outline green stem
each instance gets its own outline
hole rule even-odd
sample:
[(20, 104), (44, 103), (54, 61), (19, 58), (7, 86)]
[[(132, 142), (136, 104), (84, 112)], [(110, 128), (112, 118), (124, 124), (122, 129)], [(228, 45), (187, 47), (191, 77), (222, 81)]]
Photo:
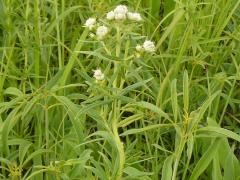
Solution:
[[(61, 37), (62, 35), (61, 40), (64, 45), (65, 41), (65, 18), (63, 18), (62, 20), (61, 33)], [(64, 66), (65, 53), (64, 52), (65, 48), (64, 50), (64, 46), (62, 46), (62, 51), (61, 49), (62, 55), (62, 65)], [(62, 0), (62, 4), (61, 13), (63, 14), (65, 10), (65, 0)]]
[(116, 178), (116, 180), (121, 180), (122, 178), (123, 171), (125, 162), (125, 155), (123, 143), (121, 141), (119, 137), (118, 128), (119, 107), (118, 106), (122, 103), (118, 100), (115, 100), (114, 103), (114, 118), (112, 124), (112, 129), (115, 142), (117, 147), (119, 160), (119, 164), (117, 173)]
[[(58, 48), (58, 57), (59, 69), (62, 69), (63, 65), (62, 59), (61, 55), (62, 57), (61, 49), (62, 51), (61, 47), (62, 49), (61, 44), (61, 39), (60, 34), (59, 23), (56, 23), (57, 40)], [(55, 8), (55, 13), (56, 19), (59, 19), (58, 12), (58, 4), (57, 0), (55, 0), (54, 3), (55, 7), (54, 10)]]
[[(112, 123), (112, 129), (115, 142), (117, 146), (119, 162), (118, 171), (117, 170), (116, 180), (121, 180), (122, 178), (123, 171), (125, 162), (125, 156), (124, 147), (119, 136), (118, 129), (118, 120), (120, 112), (120, 110), (119, 106), (121, 106), (121, 101), (119, 100), (114, 100), (113, 108), (114, 112), (114, 117)], [(120, 28), (121, 27), (117, 26), (117, 36), (116, 53), (116, 57), (120, 58), (121, 48), (121, 35)], [(118, 73), (120, 66), (119, 67), (117, 60), (114, 64), (114, 73)], [(118, 80), (119, 78), (117, 74), (115, 81), (114, 79), (113, 86), (114, 88), (118, 88)]]
[(40, 33), (40, 10), (39, 12), (40, 6), (39, 0), (35, 0), (34, 3), (34, 23), (35, 29), (34, 27), (35, 39), (35, 44), (36, 42), (34, 53), (34, 64), (35, 76), (36, 76), (34, 80), (35, 82), (35, 86), (38, 87), (39, 87), (39, 83), (40, 67), (40, 49), (42, 42), (41, 44)]
[[(50, 149), (49, 148), (49, 125), (48, 112), (48, 108), (46, 103), (45, 105), (45, 136), (46, 140), (45, 138), (46, 142), (46, 150)], [(48, 164), (49, 163), (49, 159), (48, 152), (46, 154), (46, 164)]]
[[(89, 33), (87, 29), (85, 29), (82, 34), (75, 47), (72, 53), (64, 71), (61, 79), (60, 80), (60, 85), (64, 86), (66, 83), (68, 77), (73, 67), (79, 53), (79, 52), (83, 46), (84, 45), (84, 41), (88, 34)], [(83, 70), (84, 70), (84, 68), (80, 62), (79, 60), (80, 67), (81, 66), (80, 68)]]
[(182, 136), (180, 142), (180, 143), (177, 150), (176, 155), (175, 162), (173, 167), (173, 171), (172, 180), (176, 180), (176, 178), (178, 167), (182, 152), (186, 142), (186, 138), (185, 140), (184, 136)]

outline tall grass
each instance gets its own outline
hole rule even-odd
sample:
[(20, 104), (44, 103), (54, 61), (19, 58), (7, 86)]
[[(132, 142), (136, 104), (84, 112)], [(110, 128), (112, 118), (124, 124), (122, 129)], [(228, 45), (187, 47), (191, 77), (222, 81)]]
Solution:
[[(239, 112), (240, 104), (240, 0), (180, 0), (176, 1), (166, 0), (134, 0), (124, 1), (102, 0), (23, 0), (0, 0), (0, 7), (0, 175), (0, 179), (22, 179), (26, 180), (69, 179), (158, 179), (166, 180), (189, 179), (236, 180), (240, 178), (240, 116)], [(142, 23), (128, 24), (110, 23), (104, 20), (105, 14), (119, 4), (128, 5), (129, 9), (140, 12), (144, 20)], [(97, 17), (109, 26), (114, 33), (109, 34), (103, 42), (90, 37), (88, 29), (82, 26), (89, 17)], [(135, 48), (136, 44), (142, 42), (145, 37), (155, 41), (157, 50), (155, 54), (136, 54)], [(92, 69), (101, 68), (105, 75), (105, 80), (100, 82), (94, 81)]]

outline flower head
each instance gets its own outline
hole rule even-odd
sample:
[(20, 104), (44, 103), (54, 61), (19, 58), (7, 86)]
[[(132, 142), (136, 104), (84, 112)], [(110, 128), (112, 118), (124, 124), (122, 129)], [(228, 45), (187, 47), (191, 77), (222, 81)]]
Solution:
[(128, 10), (127, 6), (123, 5), (119, 5), (114, 9), (113, 13), (114, 11), (114, 16), (116, 20), (125, 20), (127, 15)]
[(99, 39), (103, 39), (107, 34), (108, 32), (108, 28), (105, 26), (99, 26), (96, 31), (96, 34)]
[(95, 69), (97, 70), (93, 70), (94, 74), (93, 77), (98, 81), (100, 81), (104, 79), (104, 75), (100, 69)]
[(144, 49), (143, 48), (142, 46), (138, 44), (136, 47), (136, 49), (139, 53), (140, 52)]
[(115, 14), (114, 11), (111, 11), (107, 13), (106, 18), (109, 20), (113, 20), (115, 18)]
[(156, 48), (155, 50), (155, 46), (154, 42), (153, 42), (149, 40), (145, 40), (145, 42), (143, 44), (143, 48), (146, 52), (150, 52), (151, 53), (155, 52)]
[(115, 20), (125, 20), (126, 19), (126, 15), (122, 13), (115, 13)]
[(118, 5), (114, 10), (115, 15), (117, 13), (123, 14), (127, 14), (128, 10), (127, 6), (123, 5)]
[(90, 33), (89, 36), (90, 38), (94, 38), (95, 36), (95, 34), (94, 33)]
[(96, 19), (94, 18), (90, 18), (86, 20), (85, 25), (88, 29), (89, 27), (89, 30), (92, 30), (94, 27), (96, 23)]
[(129, 12), (128, 11), (127, 16), (129, 20), (137, 21), (141, 21), (142, 19), (141, 15), (139, 13), (135, 12)]

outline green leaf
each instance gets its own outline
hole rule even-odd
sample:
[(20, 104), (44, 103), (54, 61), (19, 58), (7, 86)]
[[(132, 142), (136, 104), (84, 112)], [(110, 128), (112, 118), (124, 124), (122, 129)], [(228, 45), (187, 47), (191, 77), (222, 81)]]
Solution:
[(164, 148), (158, 144), (152, 144), (153, 146), (160, 150), (165, 152), (173, 154), (172, 153), (172, 152)]
[(158, 42), (156, 46), (156, 48), (159, 48), (164, 41), (168, 36), (175, 28), (176, 26), (179, 22), (179, 21), (183, 16), (185, 12), (183, 9), (178, 9), (180, 10), (176, 11), (173, 19), (169, 26), (167, 28), (162, 35), (161, 38)]
[(33, 152), (33, 153), (29, 155), (23, 163), (22, 165), (23, 167), (31, 160), (35, 157), (40, 155), (44, 153), (47, 153), (52, 152), (50, 150), (40, 149)]
[(27, 152), (31, 146), (33, 144), (29, 142), (23, 142), (25, 143), (21, 143), (19, 147), (19, 156), (20, 164), (22, 164), (24, 160), (25, 155), (26, 157)]
[(19, 118), (21, 114), (20, 115), (19, 110), (20, 106), (19, 106), (13, 110), (12, 111), (8, 116), (4, 122), (3, 124), (2, 133), (2, 139), (3, 153), (6, 155), (8, 155), (9, 151), (8, 142), (8, 137), (10, 132), (17, 123), (17, 121), (21, 118)]
[(206, 100), (199, 109), (199, 111), (193, 111), (190, 115), (190, 117), (192, 113), (193, 118), (192, 116), (192, 121), (190, 123), (189, 127), (190, 131), (193, 127), (196, 127), (201, 119), (203, 118), (204, 114), (208, 108), (211, 104), (214, 99), (220, 94), (220, 91), (215, 92), (211, 97), (208, 97), (210, 98)]
[(54, 87), (62, 76), (64, 69), (64, 68), (60, 70), (46, 83), (45, 87), (46, 86), (45, 88), (49, 90)]
[(100, 178), (102, 180), (108, 179), (108, 177), (107, 172), (102, 168), (103, 167), (99, 165), (101, 164), (93, 159), (91, 161), (95, 167), (96, 168), (90, 167), (88, 168), (92, 170), (91, 171), (95, 174), (95, 176)]
[(71, 7), (70, 7), (63, 12), (63, 13), (58, 16), (58, 19), (54, 19), (50, 24), (48, 28), (46, 30), (44, 34), (44, 36), (48, 36), (50, 32), (51, 33), (53, 31), (56, 25), (57, 24), (63, 19), (68, 16), (69, 16), (69, 14), (75, 11), (81, 7), (82, 6), (73, 6)]
[(234, 165), (233, 158), (232, 154), (229, 153), (226, 157), (226, 161), (224, 167), (224, 173), (223, 180), (233, 180), (237, 179), (236, 175), (235, 174), (235, 169)]
[(204, 127), (199, 129), (198, 128), (197, 132), (210, 132), (215, 133), (221, 135), (223, 135), (229, 138), (231, 138), (239, 142), (240, 142), (240, 135), (237, 134), (229, 130), (217, 127)]
[(127, 166), (124, 170), (124, 172), (130, 176), (131, 178), (135, 178), (145, 176), (149, 176), (153, 174), (154, 173), (148, 172), (144, 172), (137, 169), (133, 167), (128, 166), (128, 168)]
[(177, 122), (178, 114), (178, 106), (177, 93), (177, 89), (176, 87), (177, 81), (178, 80), (174, 79), (171, 84), (171, 100), (173, 113), (174, 117), (174, 121)]
[(113, 136), (112, 133), (105, 131), (98, 131), (96, 132), (95, 132), (88, 136), (88, 138), (94, 136), (101, 136), (102, 137), (109, 142), (109, 144), (117, 150), (118, 148), (115, 141)]
[(79, 106), (75, 104), (70, 100), (67, 97), (63, 96), (54, 96), (59, 102), (63, 104), (63, 105), (67, 110), (67, 112), (73, 125), (73, 127), (75, 130), (75, 131), (78, 136), (79, 141), (82, 142), (84, 138), (84, 126), (85, 116), (84, 112), (83, 114), (78, 113), (80, 106)]
[(136, 129), (132, 129), (128, 130), (121, 134), (120, 135), (120, 136), (124, 136), (128, 135), (133, 134), (141, 133), (149, 130), (158, 129), (160, 130), (160, 128), (168, 128), (174, 126), (171, 124), (158, 124), (154, 125), (150, 125), (143, 128)]
[(220, 164), (219, 160), (219, 156), (215, 156), (213, 159), (213, 164), (212, 175), (212, 179), (215, 180), (222, 180), (222, 176)]
[(11, 87), (7, 88), (4, 92), (4, 94), (12, 95), (17, 96), (23, 96), (22, 90), (21, 92), (19, 89), (18, 89), (14, 87)]
[(164, 162), (162, 170), (162, 176), (161, 180), (171, 180), (173, 171), (172, 170), (173, 156), (171, 155), (167, 157)]
[(189, 90), (188, 77), (188, 73), (185, 69), (183, 77), (183, 94), (184, 106), (184, 110), (186, 114), (188, 112), (189, 102)]
[(190, 175), (190, 180), (197, 180), (199, 177), (206, 169), (207, 168), (214, 157), (215, 156), (219, 146), (220, 140), (221, 139), (218, 139), (214, 140), (207, 150), (203, 155), (196, 165), (192, 172), (191, 177)]
[(120, 95), (124, 95), (130, 91), (131, 91), (138, 88), (143, 86), (146, 87), (146, 84), (152, 80), (154, 78), (150, 78), (150, 79), (135, 83), (135, 84), (128, 86), (121, 91)]
[(152, 104), (144, 101), (140, 101), (142, 102), (137, 102), (133, 104), (135, 105), (145, 109), (148, 109), (167, 119), (171, 121), (171, 120), (167, 113), (166, 113), (161, 109), (155, 105)]
[(188, 139), (187, 142), (187, 155), (188, 159), (190, 159), (192, 155), (193, 148), (194, 144), (194, 138), (192, 134), (190, 134)]
[[(72, 53), (71, 51), (71, 54), (67, 64), (63, 72), (61, 77), (58, 81), (58, 83), (62, 86), (64, 86), (66, 83), (67, 79), (69, 75), (72, 70), (76, 60), (79, 53), (79, 51), (80, 51), (84, 44), (84, 40), (85, 40), (88, 34), (89, 33), (87, 28), (86, 28), (81, 35), (81, 36), (78, 41), (74, 49)], [(80, 64), (82, 72), (83, 71), (85, 71), (80, 61), (77, 62)]]
[(143, 118), (143, 114), (139, 113), (140, 114), (137, 114), (130, 116), (123, 120), (118, 123), (118, 127), (125, 127), (132, 123), (142, 119)]

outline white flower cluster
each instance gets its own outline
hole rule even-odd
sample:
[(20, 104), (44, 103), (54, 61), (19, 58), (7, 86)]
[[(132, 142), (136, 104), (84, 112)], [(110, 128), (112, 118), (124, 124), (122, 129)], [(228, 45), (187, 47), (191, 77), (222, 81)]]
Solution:
[(85, 27), (89, 28), (89, 30), (91, 30), (95, 27), (96, 23), (96, 19), (94, 18), (90, 18), (88, 19), (87, 19), (85, 23)]
[[(115, 9), (111, 11), (106, 14), (106, 19), (109, 20), (117, 20), (115, 21), (125, 20), (127, 19), (131, 21), (135, 21), (137, 22), (142, 21), (142, 18), (140, 14), (136, 12), (131, 12), (129, 11), (127, 6), (123, 5), (117, 5)], [(89, 35), (92, 38), (96, 37), (98, 40), (102, 40), (109, 32), (109, 31), (108, 27), (105, 26), (100, 24), (100, 22), (98, 25), (96, 18), (90, 17), (92, 18), (87, 19), (84, 25), (84, 27), (88, 28), (91, 31)], [(151, 53), (155, 52), (156, 48), (154, 42), (153, 42), (149, 40), (145, 40), (145, 41), (142, 45), (138, 45), (136, 46), (136, 50), (139, 52), (146, 52)], [(94, 72), (93, 77), (97, 80), (95, 81), (100, 81), (104, 80), (105, 77), (103, 71), (102, 73), (101, 69), (97, 69), (92, 71)]]
[(94, 74), (93, 77), (98, 81), (104, 80), (104, 75), (100, 69), (95, 69), (97, 70), (93, 70)]
[(99, 39), (103, 39), (107, 34), (108, 32), (108, 28), (105, 26), (99, 26), (96, 31), (96, 34)]
[(146, 41), (142, 44), (144, 45), (138, 45), (136, 46), (136, 50), (140, 52), (144, 51), (150, 53), (152, 53), (156, 51), (156, 48), (154, 42), (153, 42), (149, 40), (144, 40)]
[[(101, 40), (102, 39), (106, 36), (108, 32), (108, 28), (105, 26), (104, 25), (97, 27), (96, 32), (96, 33), (97, 38)], [(95, 18), (91, 18), (87, 19), (84, 25), (84, 27), (88, 28), (89, 30), (93, 30), (96, 26), (97, 23)], [(94, 37), (96, 35), (92, 33), (91, 34), (90, 32), (90, 37)]]
[(135, 12), (129, 12), (127, 13), (128, 19), (135, 21), (141, 21), (142, 19), (141, 15), (139, 13)]
[(141, 21), (142, 19), (141, 15), (139, 13), (135, 12), (129, 12), (127, 6), (123, 5), (118, 5), (114, 10), (107, 13), (106, 18), (109, 20), (124, 20), (128, 18), (130, 20), (137, 21)]

